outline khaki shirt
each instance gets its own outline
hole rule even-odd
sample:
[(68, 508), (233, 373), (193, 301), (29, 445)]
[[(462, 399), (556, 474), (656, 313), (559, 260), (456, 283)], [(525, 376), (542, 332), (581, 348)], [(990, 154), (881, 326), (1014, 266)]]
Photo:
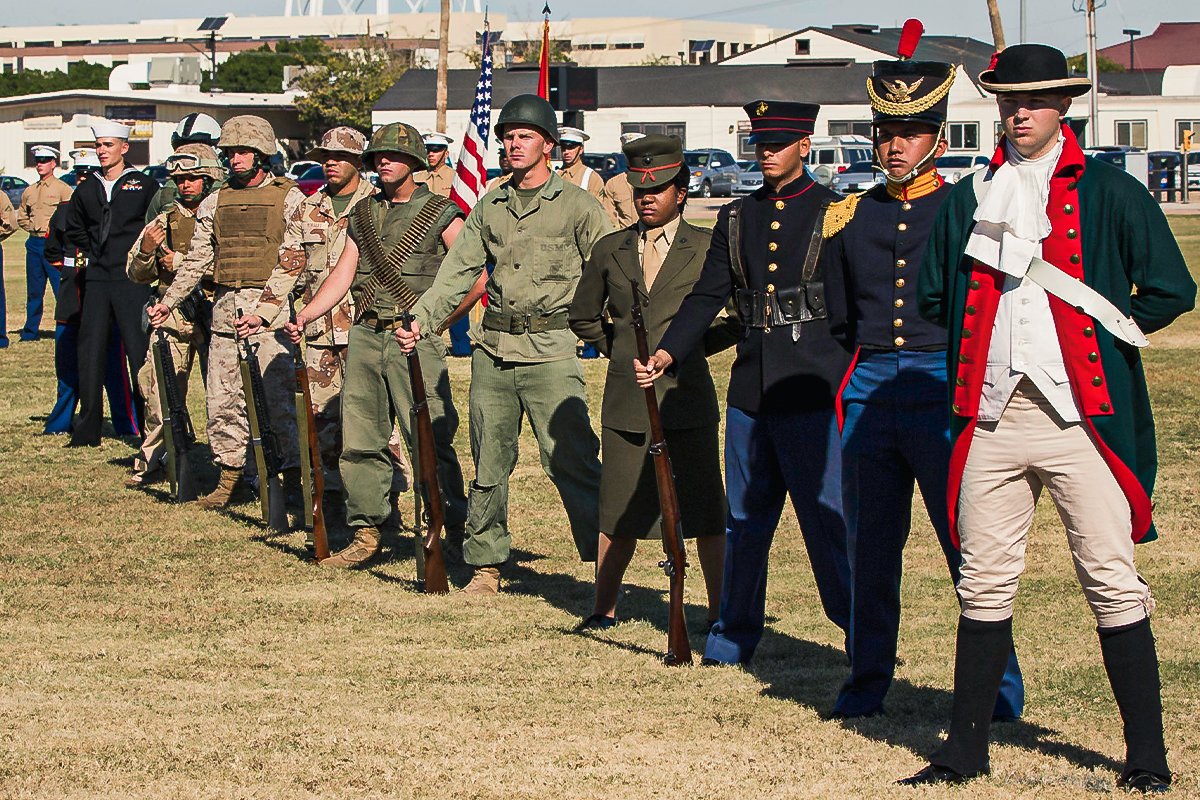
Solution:
[(51, 176), (27, 186), (22, 195), (17, 212), (18, 225), (24, 230), (35, 236), (45, 237), (49, 231), (49, 220), (60, 204), (69, 200), (72, 194), (72, 188), (57, 177)]
[[(434, 283), (418, 302), (412, 312), (425, 331), (435, 331), (459, 305), (488, 263), (495, 265), (487, 283), (488, 307), (505, 313), (544, 316), (568, 310), (584, 265), (595, 243), (613, 228), (597, 199), (553, 174), (522, 212), (514, 190), (507, 184), (485, 195), (475, 206), (441, 266)], [(504, 361), (536, 363), (573, 358), (576, 353), (577, 338), (569, 328), (516, 334), (479, 327), (472, 329), (473, 341), (493, 356)]]
[(0, 193), (0, 241), (6, 239), (14, 233), (17, 228), (17, 215), (6, 193)]
[[(196, 227), (188, 252), (176, 269), (176, 277), (160, 301), (172, 309), (197, 286), (204, 277), (213, 275), (216, 246), (213, 229), (219, 194), (225, 189), (218, 189), (207, 196), (196, 210)], [(244, 312), (256, 308), (261, 292), (257, 289), (245, 288), (236, 292), (218, 293), (213, 312), (213, 332), (231, 336), (238, 304)], [(284, 218), (291, 219), (305, 199), (303, 192), (293, 185), (284, 198)], [(298, 259), (302, 261), (303, 253), (298, 240), (289, 241), (285, 228), (285, 237), (280, 249), (280, 258)], [(287, 319), (278, 319), (271, 329), (280, 329)], [(266, 186), (271, 182), (269, 177), (258, 186)]]
[(489, 180), (485, 187), (485, 194), (492, 191), (497, 188), (506, 184), (511, 176), (511, 172), (507, 174), (503, 174)]
[(587, 185), (582, 187), (581, 183), (590, 168), (581, 160), (570, 167), (558, 170), (558, 174), (562, 176), (566, 181), (586, 191), (598, 199), (603, 198), (605, 182), (598, 172), (591, 170), (587, 178)]
[(449, 198), (456, 172), (444, 161), (439, 168), (431, 173), (423, 170), (416, 173), (413, 178), (419, 183), (424, 183), (432, 193)]
[(634, 194), (627, 173), (619, 173), (612, 178), (604, 185), (604, 195), (601, 199), (602, 205), (609, 215), (611, 220), (618, 229), (623, 229), (637, 222), (639, 218), (634, 203)]
[[(303, 255), (299, 258), (282, 258), (269, 278), (255, 312), (269, 326), (281, 316), (289, 295), (299, 282), (303, 290), (303, 305), (310, 303), (339, 259), (345, 246), (350, 213), (358, 201), (377, 192), (369, 180), (361, 179), (343, 215), (335, 215), (332, 199), (324, 187), (305, 199), (289, 216), (284, 236), (283, 250), (294, 250), (297, 242)], [(306, 325), (306, 342), (322, 346), (346, 345), (354, 317), (351, 295), (347, 294), (330, 312)]]

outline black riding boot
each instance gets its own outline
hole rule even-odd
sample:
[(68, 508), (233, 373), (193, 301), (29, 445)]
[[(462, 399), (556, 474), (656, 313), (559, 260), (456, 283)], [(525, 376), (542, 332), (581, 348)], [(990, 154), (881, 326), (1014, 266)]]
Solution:
[(1126, 762), (1118, 785), (1139, 788), (1153, 776), (1168, 786), (1172, 777), (1167, 763), (1163, 728), (1161, 693), (1158, 661), (1149, 618), (1131, 625), (1098, 631), (1105, 668), (1123, 721), (1126, 750)]
[(1011, 618), (997, 622), (983, 622), (960, 617), (957, 635), (955, 662), (953, 709), (948, 739), (930, 759), (932, 765), (952, 770), (959, 775), (968, 778), (989, 772), (988, 746), (989, 730), (997, 695), (1013, 646)]

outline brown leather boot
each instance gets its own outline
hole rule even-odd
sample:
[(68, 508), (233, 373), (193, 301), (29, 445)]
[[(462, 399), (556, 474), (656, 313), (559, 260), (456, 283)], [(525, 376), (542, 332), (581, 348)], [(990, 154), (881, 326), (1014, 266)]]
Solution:
[(472, 579), (462, 590), (462, 594), (478, 596), (493, 596), (500, 593), (500, 569), (495, 566), (486, 566), (482, 567), (476, 567)]
[(214, 510), (226, 508), (233, 504), (235, 495), (241, 495), (240, 489), (243, 470), (222, 467), (216, 488), (209, 494), (198, 499), (197, 502), (203, 509)]
[(353, 568), (363, 566), (373, 559), (381, 551), (381, 536), (379, 530), (374, 527), (364, 527), (357, 530), (354, 538), (348, 546), (320, 562), (320, 565), (337, 568)]

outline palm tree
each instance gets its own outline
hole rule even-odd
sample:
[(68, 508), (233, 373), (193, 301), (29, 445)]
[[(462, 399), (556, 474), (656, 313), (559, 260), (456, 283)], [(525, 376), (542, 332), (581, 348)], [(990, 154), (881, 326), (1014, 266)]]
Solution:
[(988, 10), (996, 52), (1002, 51), (1005, 47), (1005, 41), (1002, 23), (997, 0), (987, 0)]

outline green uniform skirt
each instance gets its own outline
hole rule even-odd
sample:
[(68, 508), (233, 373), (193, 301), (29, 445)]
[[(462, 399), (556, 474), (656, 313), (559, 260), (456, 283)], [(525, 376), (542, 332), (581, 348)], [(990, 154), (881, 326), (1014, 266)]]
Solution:
[[(649, 434), (624, 431), (604, 427), (601, 434), (602, 452), (602, 472), (600, 486), (600, 531), (614, 538), (661, 539), (661, 517), (653, 459), (649, 452)], [(675, 477), (684, 537), (689, 538), (725, 533), (727, 507), (719, 455), (719, 426), (713, 426), (665, 431)]]

